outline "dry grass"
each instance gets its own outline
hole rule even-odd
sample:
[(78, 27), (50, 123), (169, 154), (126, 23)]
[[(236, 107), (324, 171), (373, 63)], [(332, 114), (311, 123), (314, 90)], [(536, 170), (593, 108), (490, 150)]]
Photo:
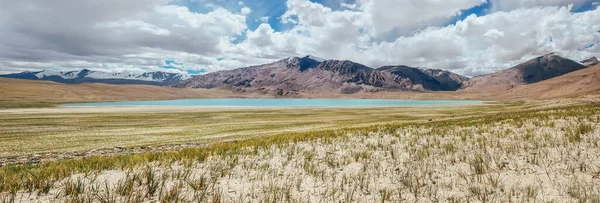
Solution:
[(4, 167), (0, 173), (0, 200), (40, 201), (44, 202), (63, 201), (137, 202), (153, 200), (167, 202), (184, 201), (243, 202), (309, 202), (321, 201), (334, 202), (439, 201), (462, 202), (590, 202), (600, 201), (600, 188), (595, 184), (600, 170), (600, 163), (597, 158), (600, 154), (600, 106), (595, 103), (482, 114), (467, 117), (428, 122), (416, 121), (358, 128), (289, 133), (251, 139), (241, 142), (227, 142), (204, 148), (187, 149), (179, 151), (88, 158), (55, 162), (41, 165)]
[(127, 147), (152, 146), (174, 144), (205, 144), (292, 132), (303, 132), (330, 129), (352, 128), (372, 125), (411, 122), (426, 122), (431, 118), (436, 120), (475, 115), (485, 112), (489, 113), (530, 108), (537, 104), (507, 103), (492, 104), (472, 106), (439, 107), (417, 108), (408, 107), (388, 108), (261, 108), (257, 109), (241, 108), (195, 108), (191, 107), (135, 108), (118, 107), (98, 108), (59, 108), (37, 109), (16, 109), (0, 111), (0, 129), (2, 133), (0, 141), (0, 157), (23, 155), (30, 155), (35, 153), (83, 151), (115, 147)]

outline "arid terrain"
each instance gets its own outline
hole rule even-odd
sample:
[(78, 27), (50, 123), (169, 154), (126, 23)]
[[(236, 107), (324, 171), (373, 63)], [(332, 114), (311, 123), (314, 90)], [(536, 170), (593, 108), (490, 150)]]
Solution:
[(144, 85), (118, 85), (91, 83), (79, 84), (66, 84), (47, 81), (36, 81), (4, 78), (0, 78), (0, 108), (39, 107), (47, 107), (54, 106), (61, 103), (78, 102), (111, 101), (138, 100), (158, 100), (175, 99), (198, 98), (233, 97), (240, 97), (230, 91), (214, 89), (209, 90), (203, 89), (182, 89)]
[(406, 202), (491, 203), (536, 202), (549, 203), (600, 203), (600, 7), (600, 0), (260, 0), (0, 0), (0, 203), (387, 203)]
[(0, 202), (316, 202), (421, 202), (425, 201), (474, 202), (600, 202), (600, 190), (596, 183), (600, 174), (600, 164), (596, 158), (600, 155), (600, 101), (592, 84), (597, 73), (598, 65), (540, 82), (517, 87), (505, 92), (387, 92), (326, 95), (313, 94), (309, 97), (416, 99), (483, 99), (491, 101), (478, 105), (427, 107), (297, 108), (195, 107), (61, 107), (55, 104), (66, 102), (193, 98), (262, 97), (266, 95), (233, 93), (224, 89), (177, 89), (153, 86), (96, 84), (62, 84), (43, 81), (1, 79), (4, 109), (0, 110), (0, 130), (2, 134), (0, 153)]
[[(502, 88), (475, 88), (482, 78), (477, 78), (464, 89), (456, 91), (428, 91), (398, 90), (345, 92), (298, 92), (291, 95), (280, 95), (229, 87), (199, 88), (179, 88), (160, 86), (100, 84), (96, 83), (70, 84), (40, 81), (0, 78), (0, 188), (0, 202), (341, 202), (427, 202), (432, 201), (463, 202), (600, 202), (600, 188), (597, 183), (600, 172), (600, 162), (596, 159), (600, 154), (600, 84), (597, 84), (600, 65), (591, 65), (532, 82), (513, 82), (513, 76), (488, 78), (486, 83), (502, 84)], [(205, 98), (257, 98), (355, 98), (445, 100), (482, 100), (487, 102), (477, 105), (425, 107), (300, 107), (186, 107), (182, 106), (86, 107), (64, 107), (59, 104), (74, 102), (157, 100)], [(400, 67), (391, 67), (368, 74), (382, 74), (421, 75), (425, 70)], [(520, 74), (531, 66), (539, 67), (545, 58), (538, 58), (508, 71)], [(438, 84), (428, 79), (416, 82), (429, 86)], [(503, 86), (507, 77), (515, 84)], [(558, 65), (562, 59), (549, 55)], [(459, 76), (445, 75), (438, 80)], [(433, 75), (446, 73), (428, 72)]]
[[(287, 109), (262, 109), (142, 108), (59, 108), (2, 110), (0, 114), (4, 134), (2, 160), (9, 166), (0, 167), (0, 202), (145, 202), (149, 201), (178, 202), (196, 201), (201, 202), (307, 202), (330, 201), (359, 202), (415, 201), (484, 202), (592, 202), (600, 200), (600, 189), (596, 183), (600, 170), (599, 156), (600, 134), (600, 107), (596, 99), (573, 99), (552, 101), (495, 103), (474, 106), (429, 108)], [(19, 159), (34, 161), (28, 164), (10, 162)]]

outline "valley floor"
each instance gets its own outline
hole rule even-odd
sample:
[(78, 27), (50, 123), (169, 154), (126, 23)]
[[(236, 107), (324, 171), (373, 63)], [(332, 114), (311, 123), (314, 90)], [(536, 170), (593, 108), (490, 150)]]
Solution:
[(116, 151), (130, 149), (134, 151), (143, 151), (158, 146), (176, 148), (180, 145), (200, 145), (274, 135), (278, 134), (365, 127), (386, 124), (396, 124), (409, 122), (418, 123), (428, 122), (429, 119), (440, 120), (504, 111), (511, 111), (535, 107), (540, 104), (515, 102), (501, 103), (497, 102), (482, 105), (464, 106), (413, 107), (339, 108), (261, 108), (235, 107), (228, 108), (200, 107), (73, 107), (12, 109), (0, 110), (0, 129), (3, 133), (0, 143), (0, 166), (5, 165), (8, 158), (15, 161), (25, 158), (35, 162), (52, 155), (71, 157), (78, 155), (99, 153), (112, 150)]
[[(382, 108), (228, 109), (186, 108), (70, 108), (14, 109), (0, 111), (0, 131), (4, 132), (0, 141), (0, 156), (7, 166), (0, 167), (0, 202), (139, 202), (158, 201), (165, 202), (188, 201), (207, 202), (393, 202), (401, 201), (496, 202), (600, 202), (600, 159), (600, 104), (593, 100), (556, 100), (552, 101), (499, 103), (471, 106), (423, 108)], [(44, 163), (31, 165), (12, 161), (19, 159)], [(101, 156), (93, 153), (107, 149), (118, 149)]]

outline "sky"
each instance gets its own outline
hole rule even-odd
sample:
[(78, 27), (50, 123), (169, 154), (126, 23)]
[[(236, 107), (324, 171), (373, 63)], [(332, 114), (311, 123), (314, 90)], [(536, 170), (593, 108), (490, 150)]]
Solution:
[(349, 60), (375, 68), (386, 65), (398, 65), (442, 69), (469, 76), (484, 74), (502, 70), (536, 57), (552, 52), (579, 61), (600, 54), (600, 0), (357, 0), (106, 0), (98, 1), (64, 0), (43, 1), (37, 0), (0, 0), (0, 74), (27, 71), (89, 69), (113, 72), (130, 71), (163, 71), (199, 74), (273, 62), (288, 57), (312, 55), (328, 59)]

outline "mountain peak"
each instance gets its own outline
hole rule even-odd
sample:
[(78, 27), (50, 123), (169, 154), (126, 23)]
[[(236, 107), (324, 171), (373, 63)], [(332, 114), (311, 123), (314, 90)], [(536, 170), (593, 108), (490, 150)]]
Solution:
[(540, 60), (551, 60), (562, 59), (562, 57), (558, 55), (553, 52), (546, 54), (541, 56), (536, 59)]
[(600, 62), (596, 56), (592, 56), (591, 58), (581, 61), (580, 63), (587, 67), (593, 66), (599, 64), (600, 64)]
[(517, 86), (535, 83), (585, 68), (583, 65), (569, 59), (567, 59), (553, 53), (551, 53), (530, 60), (505, 70), (487, 75), (478, 76), (471, 79), (463, 86), (464, 90), (474, 91), (491, 90), (507, 90)]
[(326, 60), (310, 55), (302, 57), (289, 57), (273, 63), (215, 72), (198, 76), (174, 86), (176, 87), (195, 88), (212, 88), (219, 87), (241, 92), (252, 92), (277, 96), (286, 96), (291, 97), (307, 93), (334, 93), (351, 94), (359, 92), (398, 91), (435, 91), (439, 90), (450, 91), (460, 88), (466, 78), (452, 73), (439, 74), (408, 67), (404, 68), (397, 66), (395, 70), (382, 68), (376, 69), (348, 60)]
[(311, 59), (318, 62), (322, 62), (328, 60), (323, 58), (322, 58), (311, 55), (307, 55), (304, 57), (303, 58)]

